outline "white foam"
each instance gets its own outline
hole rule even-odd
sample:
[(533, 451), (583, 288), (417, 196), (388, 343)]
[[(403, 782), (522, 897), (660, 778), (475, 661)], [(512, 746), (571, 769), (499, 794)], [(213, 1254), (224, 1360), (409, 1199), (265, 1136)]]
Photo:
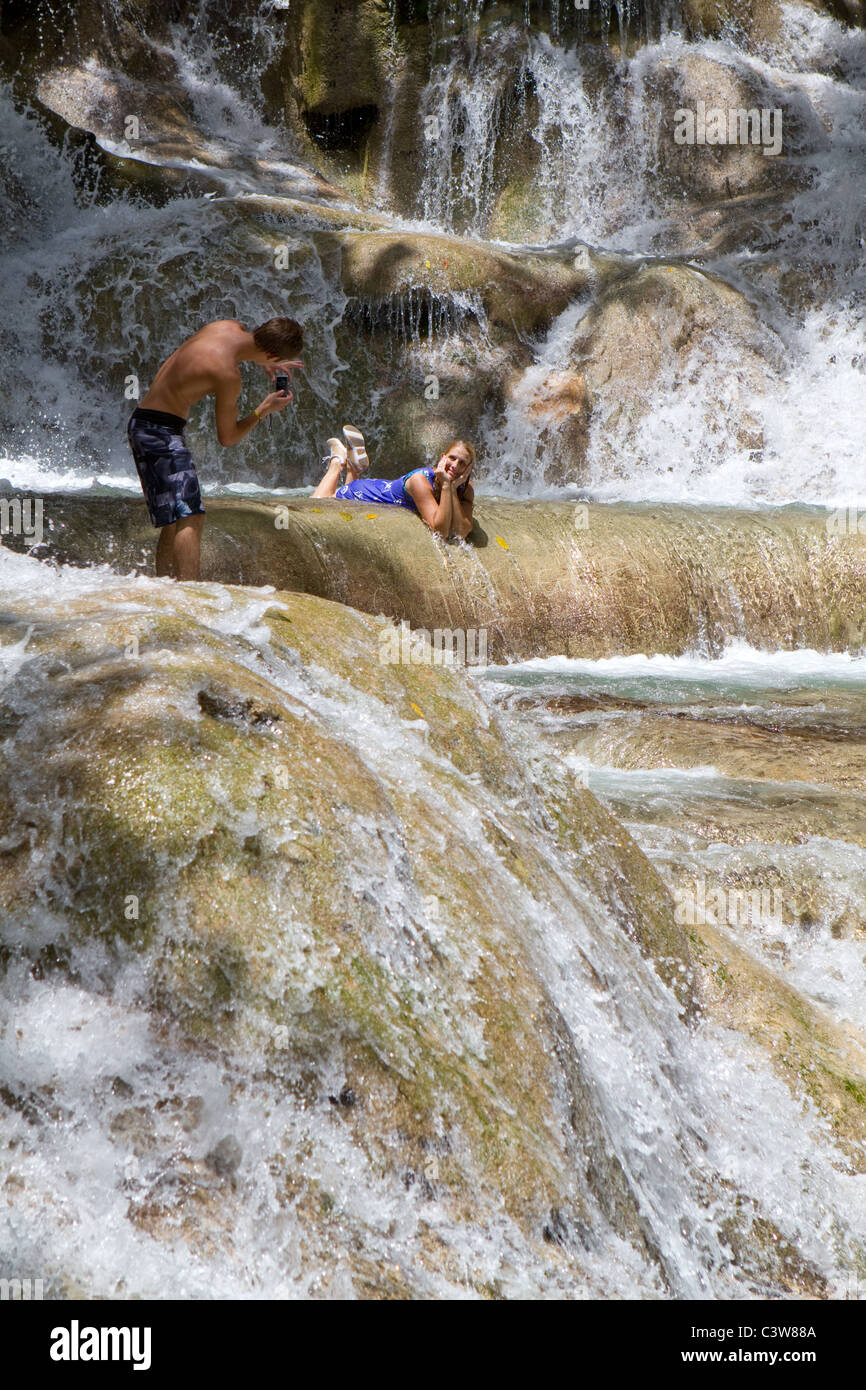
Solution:
[(732, 642), (720, 656), (712, 658), (689, 654), (679, 656), (638, 654), (590, 660), (557, 656), (533, 659), (507, 666), (488, 667), (478, 674), (509, 682), (527, 672), (568, 678), (593, 677), (607, 681), (653, 679), (663, 682), (739, 684), (749, 688), (782, 689), (792, 685), (815, 686), (837, 682), (845, 686), (866, 684), (866, 656), (857, 656), (849, 652), (823, 653), (808, 649), (765, 651), (741, 642)]

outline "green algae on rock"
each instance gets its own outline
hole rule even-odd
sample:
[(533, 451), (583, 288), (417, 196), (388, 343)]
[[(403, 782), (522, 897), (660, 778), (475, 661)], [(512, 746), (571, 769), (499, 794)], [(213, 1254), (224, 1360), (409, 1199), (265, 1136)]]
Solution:
[[(648, 909), (646, 933), (636, 896), (628, 906), (630, 930), (606, 906), (638, 864), (590, 797), (567, 808), (572, 839), (561, 863), (540, 788), (528, 798), (520, 761), (460, 671), (379, 663), (381, 623), (308, 596), (243, 594), (217, 588), (147, 590), (134, 586), (71, 600), (53, 620), (34, 618), (27, 661), (7, 689), (7, 704), (23, 718), (3, 767), (5, 948), (45, 972), (114, 987), (128, 974), (165, 1047), (238, 1059), (326, 1102), (326, 1075), (337, 1067), (353, 1100), (342, 1121), (372, 1172), (425, 1185), (458, 1222), (478, 1223), (500, 1208), (526, 1240), (544, 1247), (551, 1227), (574, 1269), (599, 1213), (651, 1260), (658, 1258), (628, 1181), (610, 1147), (579, 1052), (540, 972), (532, 922), (540, 916), (594, 917), (597, 929), (638, 937), (650, 957), (658, 945), (655, 907)], [(223, 1239), (209, 1196), (214, 1180), (189, 1170), (167, 1207), (159, 1185), (136, 1206), (136, 1221), (153, 1234), (179, 1202), (193, 1219), (190, 1238)], [(609, 826), (585, 895), (576, 898), (568, 867), (588, 863), (600, 824)], [(355, 721), (389, 730), (380, 748), (353, 735)], [(130, 1116), (112, 1122), (118, 1142), (140, 1127)], [(669, 901), (663, 977), (675, 934)], [(449, 825), (460, 823), (462, 839), (449, 853)], [(566, 1094), (571, 1121), (564, 1126), (557, 1097)], [(293, 1168), (274, 1154), (289, 1184)]]
[[(433, 632), (446, 628), (486, 634), (487, 660), (494, 662), (540, 656), (596, 657), (639, 652), (679, 653), (702, 646), (718, 652), (733, 638), (764, 648), (838, 650), (862, 643), (866, 634), (866, 537), (857, 533), (833, 535), (826, 512), (804, 508), (746, 511), (721, 508), (578, 503), (504, 502), (479, 495), (475, 509), (476, 525), (469, 544), (444, 544), (405, 509), (299, 498), (243, 502), (209, 501), (203, 553), (205, 578), (306, 592)], [(107, 557), (122, 571), (151, 565), (152, 532), (141, 502), (59, 498), (50, 502), (46, 552), (64, 563), (89, 564)]]

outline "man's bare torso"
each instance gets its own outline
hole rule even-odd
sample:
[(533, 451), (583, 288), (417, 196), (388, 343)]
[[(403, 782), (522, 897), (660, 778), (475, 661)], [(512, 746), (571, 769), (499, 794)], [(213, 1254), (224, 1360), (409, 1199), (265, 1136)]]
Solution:
[(246, 329), (236, 320), (220, 320), (207, 325), (183, 343), (160, 367), (149, 390), (139, 403), (141, 407), (166, 412), (186, 419), (192, 406), (204, 397), (231, 381), (241, 384), (236, 353), (246, 340)]

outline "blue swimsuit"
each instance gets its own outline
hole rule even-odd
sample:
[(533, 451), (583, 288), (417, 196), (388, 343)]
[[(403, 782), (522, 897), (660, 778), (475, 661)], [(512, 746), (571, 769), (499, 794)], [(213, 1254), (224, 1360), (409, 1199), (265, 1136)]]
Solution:
[[(432, 489), (436, 471), (430, 467), (416, 469), (395, 480), (387, 480), (375, 478), (361, 478), (339, 488), (335, 494), (338, 499), (359, 501), (384, 505), (396, 505), (418, 512), (413, 497), (405, 490), (405, 484), (409, 478), (420, 472), (426, 477)], [(457, 492), (461, 494), (465, 485), (461, 485)]]

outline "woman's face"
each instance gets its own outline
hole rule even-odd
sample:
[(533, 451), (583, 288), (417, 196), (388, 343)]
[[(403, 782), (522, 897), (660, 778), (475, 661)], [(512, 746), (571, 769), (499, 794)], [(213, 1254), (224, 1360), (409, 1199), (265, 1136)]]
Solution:
[(455, 445), (451, 450), (443, 455), (439, 462), (439, 466), (453, 482), (460, 484), (467, 480), (472, 470), (472, 462), (466, 449), (461, 445)]

